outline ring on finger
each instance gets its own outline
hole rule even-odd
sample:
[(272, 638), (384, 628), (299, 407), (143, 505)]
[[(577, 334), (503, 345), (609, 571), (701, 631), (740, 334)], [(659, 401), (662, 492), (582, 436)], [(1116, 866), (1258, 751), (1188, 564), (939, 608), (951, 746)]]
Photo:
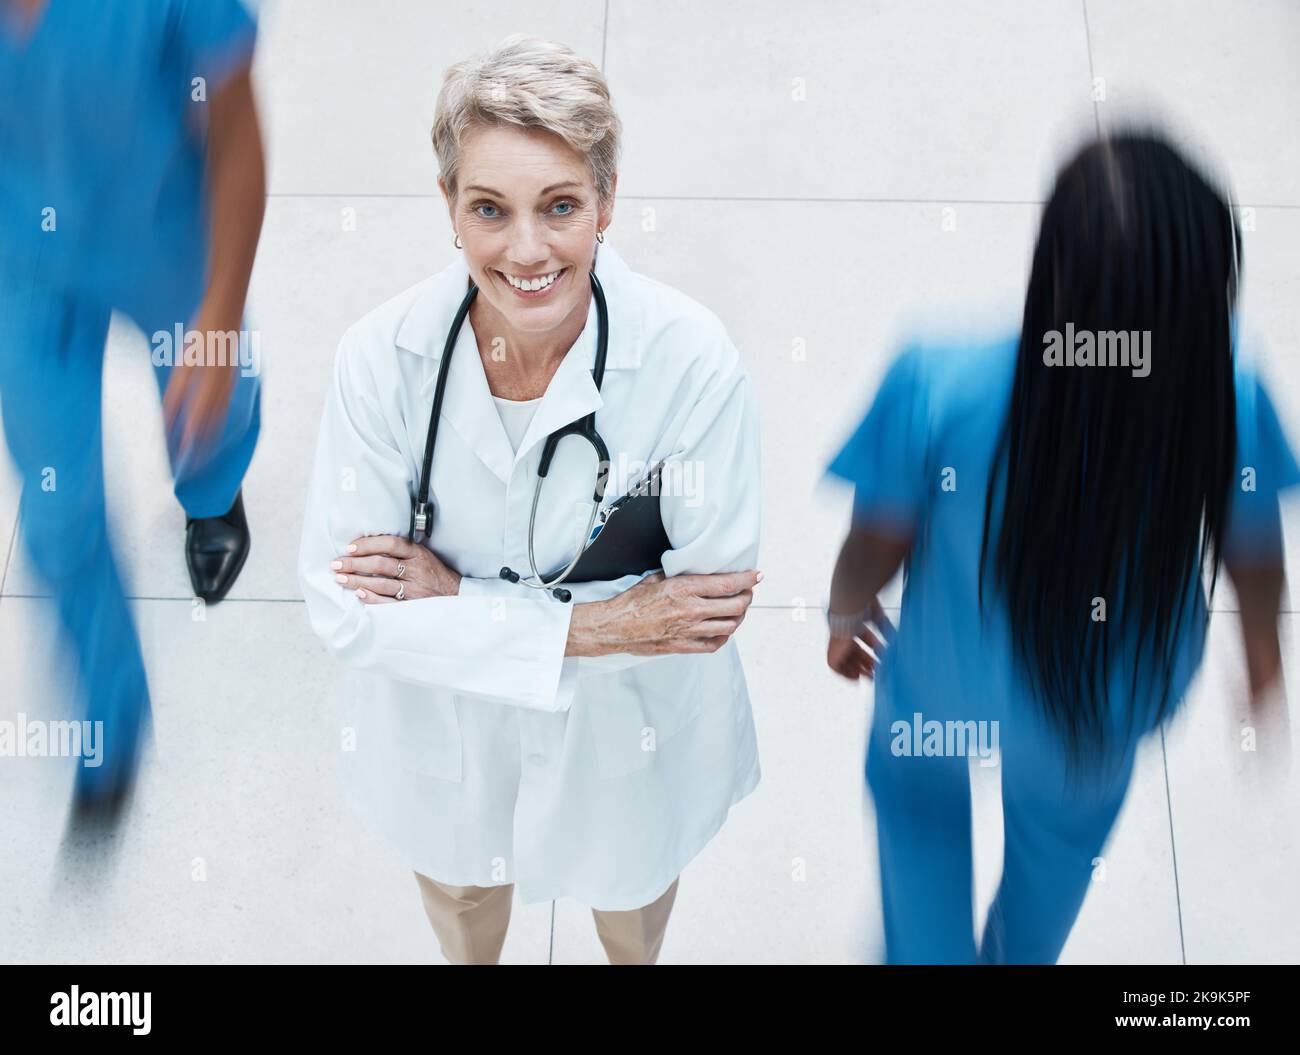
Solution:
[(395, 578), (401, 580), (405, 573), (407, 564), (398, 562)]
[(403, 582), (399, 584), (397, 592), (395, 596), (397, 600), (404, 600), (405, 583)]

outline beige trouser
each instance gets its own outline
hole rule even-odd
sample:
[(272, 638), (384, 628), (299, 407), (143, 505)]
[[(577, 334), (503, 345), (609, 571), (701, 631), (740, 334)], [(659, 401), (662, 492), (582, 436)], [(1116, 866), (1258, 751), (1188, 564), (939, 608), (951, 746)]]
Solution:
[[(502, 949), (512, 906), (513, 884), (485, 887), (447, 885), (416, 873), (425, 910), (440, 944), (444, 957), (453, 964), (497, 964)], [(664, 894), (648, 905), (638, 909), (619, 911), (592, 910), (598, 936), (611, 964), (653, 964), (657, 961), (679, 880), (675, 879)]]

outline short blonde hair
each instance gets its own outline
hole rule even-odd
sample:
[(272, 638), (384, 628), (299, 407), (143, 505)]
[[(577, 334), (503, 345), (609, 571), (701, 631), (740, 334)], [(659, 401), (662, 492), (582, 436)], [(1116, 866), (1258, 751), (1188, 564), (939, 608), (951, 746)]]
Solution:
[(432, 139), (442, 178), (453, 198), (456, 194), (461, 145), (467, 132), (477, 125), (511, 125), (551, 132), (587, 157), (601, 202), (609, 201), (620, 152), (621, 124), (611, 104), (607, 82), (598, 68), (563, 45), (518, 33), (506, 38), (491, 51), (448, 68), (438, 97)]

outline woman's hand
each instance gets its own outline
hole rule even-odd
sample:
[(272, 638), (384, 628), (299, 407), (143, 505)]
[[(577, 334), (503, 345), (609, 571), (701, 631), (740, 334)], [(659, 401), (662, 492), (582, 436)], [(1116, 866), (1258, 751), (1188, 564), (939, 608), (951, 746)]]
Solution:
[[(847, 679), (856, 682), (861, 676), (873, 681), (879, 661), (885, 650), (885, 642), (892, 640), (895, 628), (879, 603), (878, 598), (872, 598), (869, 618), (864, 620), (853, 636), (848, 638), (832, 636), (829, 640), (827, 654), (828, 667)], [(870, 627), (874, 624), (881, 632), (880, 637)]]
[(742, 623), (762, 572), (748, 571), (705, 574), (684, 574), (666, 578), (662, 572), (652, 573), (624, 592), (604, 601), (583, 603), (575, 607), (566, 655), (597, 656), (615, 653), (649, 655), (716, 652)]
[(457, 595), (462, 577), (424, 546), (411, 543), (401, 536), (387, 535), (368, 535), (356, 539), (346, 553), (331, 563), (331, 567), (341, 588), (352, 589), (362, 602), (368, 604), (384, 604), (400, 600)]

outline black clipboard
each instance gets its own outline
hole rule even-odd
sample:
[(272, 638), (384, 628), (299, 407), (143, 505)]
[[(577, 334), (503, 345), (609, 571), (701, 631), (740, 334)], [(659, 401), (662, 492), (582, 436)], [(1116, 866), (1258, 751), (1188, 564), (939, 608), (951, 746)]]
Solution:
[[(627, 575), (643, 574), (662, 568), (662, 555), (672, 547), (663, 526), (660, 508), (660, 481), (665, 461), (660, 461), (625, 495), (599, 511), (589, 544), (565, 582), (586, 582), (615, 580)], [(563, 570), (563, 565), (544, 577), (551, 580)]]

